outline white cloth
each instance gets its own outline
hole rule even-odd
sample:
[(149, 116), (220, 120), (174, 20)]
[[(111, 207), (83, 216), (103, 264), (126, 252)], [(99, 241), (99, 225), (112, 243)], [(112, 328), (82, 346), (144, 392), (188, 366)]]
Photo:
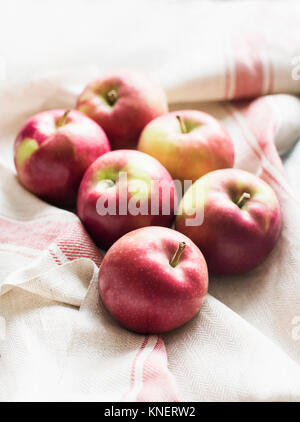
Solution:
[[(300, 178), (299, 171), (300, 145), (293, 146), (300, 137), (300, 100), (289, 93), (300, 94), (297, 59), (300, 54), (299, 4), (287, 1), (267, 2), (218, 3), (187, 1), (72, 2), (72, 11), (69, 2), (30, 2), (36, 10), (19, 8), (17, 14), (7, 2), (1, 17), (6, 38), (2, 53), (7, 60), (7, 79), (0, 82), (0, 355), (0, 400), (171, 400), (300, 400), (300, 220), (299, 216)], [(283, 216), (282, 232), (276, 247), (262, 265), (245, 276), (210, 279), (209, 294), (198, 316), (185, 326), (162, 336), (142, 336), (131, 333), (122, 328), (107, 314), (98, 297), (96, 282), (101, 256), (74, 214), (48, 205), (23, 189), (17, 181), (12, 162), (12, 144), (18, 128), (28, 116), (38, 111), (54, 107), (72, 107), (83, 85), (100, 72), (121, 66), (146, 71), (167, 89), (171, 109), (193, 107), (210, 112), (223, 122), (233, 137), (236, 153), (235, 166), (258, 174), (270, 183), (279, 197)], [(246, 102), (211, 102), (279, 92), (285, 94), (271, 95)], [(287, 153), (284, 170), (275, 148), (282, 154)], [(14, 33), (8, 30), (9, 17), (14, 19)]]

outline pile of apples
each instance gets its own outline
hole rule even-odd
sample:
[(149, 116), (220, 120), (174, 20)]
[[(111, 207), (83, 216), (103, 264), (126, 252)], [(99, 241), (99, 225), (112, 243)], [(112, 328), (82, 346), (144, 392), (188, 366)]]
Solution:
[[(162, 333), (188, 322), (200, 309), (208, 288), (208, 273), (219, 275), (236, 275), (249, 271), (261, 263), (273, 247), (280, 233), (281, 219), (279, 203), (271, 187), (257, 176), (234, 168), (234, 148), (230, 136), (218, 121), (208, 114), (195, 110), (183, 110), (169, 113), (165, 95), (161, 89), (142, 75), (132, 71), (118, 71), (91, 82), (80, 95), (75, 110), (52, 110), (39, 113), (30, 118), (20, 129), (14, 144), (14, 158), (19, 180), (28, 190), (54, 205), (73, 209), (77, 201), (77, 214), (98, 246), (108, 250), (99, 270), (99, 292), (104, 304), (115, 319), (130, 330), (143, 333)], [(184, 183), (191, 181), (180, 202), (175, 180)], [(175, 220), (175, 230), (170, 228)]]

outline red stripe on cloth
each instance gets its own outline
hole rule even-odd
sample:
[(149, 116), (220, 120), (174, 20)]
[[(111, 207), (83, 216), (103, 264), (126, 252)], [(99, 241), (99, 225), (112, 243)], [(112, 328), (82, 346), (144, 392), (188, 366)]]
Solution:
[(229, 48), (227, 47), (226, 67), (225, 76), (225, 99), (236, 99), (256, 97), (264, 94), (273, 92), (274, 86), (274, 70), (268, 50), (268, 43), (266, 38), (262, 35), (253, 36), (253, 33), (242, 33), (240, 37), (233, 40)]
[(71, 261), (81, 257), (92, 259), (99, 266), (102, 260), (102, 255), (85, 230), (80, 222), (76, 220), (71, 221), (49, 220), (21, 221), (15, 221), (9, 220), (0, 216), (0, 243), (10, 244), (10, 245), (26, 247), (40, 251), (50, 249), (49, 251), (54, 260), (59, 265), (63, 264), (59, 258), (51, 248), (51, 244), (56, 244), (67, 259)]
[(47, 220), (47, 221), (29, 221), (24, 222), (20, 221), (10, 221), (0, 216), (0, 242), (18, 246), (28, 247), (32, 249), (45, 250), (59, 235), (65, 231), (69, 224), (65, 222)]
[[(231, 99), (231, 84), (233, 80), (234, 75), (233, 74), (234, 71), (233, 66), (235, 64), (230, 62), (233, 61), (231, 55), (229, 54), (228, 53), (225, 57), (225, 87), (224, 98), (227, 100)], [(225, 52), (230, 53), (228, 50), (228, 48), (225, 48)]]
[(175, 383), (172, 375), (168, 369), (167, 354), (162, 338), (158, 335), (156, 341), (153, 335), (151, 337), (147, 336), (144, 339), (134, 358), (131, 369), (130, 378), (130, 387), (129, 391), (125, 393), (122, 399), (124, 401), (178, 401)]
[(266, 92), (267, 95), (267, 93), (269, 94), (273, 92), (274, 90), (274, 66), (271, 60), (271, 58), (269, 54), (267, 59), (268, 61), (268, 65), (269, 81)]
[(144, 337), (143, 341), (134, 358), (132, 364), (130, 374), (130, 389), (123, 395), (122, 400), (122, 401), (126, 401), (127, 398), (132, 391), (134, 387), (135, 379), (136, 368), (137, 360), (140, 355), (145, 348), (149, 340), (149, 335), (148, 335)]
[(50, 247), (49, 252), (53, 259), (56, 264), (60, 266), (61, 265), (64, 263), (58, 258), (53, 250), (52, 251)]
[(249, 129), (263, 152), (264, 156), (268, 158), (269, 161), (285, 177), (283, 166), (274, 142), (277, 123), (274, 119), (272, 108), (266, 98), (260, 98), (253, 101), (246, 107), (241, 108), (239, 112), (245, 120)]
[(71, 261), (75, 259), (82, 258), (88, 258), (93, 260), (98, 267), (101, 264), (103, 257), (99, 250), (93, 242), (83, 227), (81, 223), (76, 221), (69, 227), (68, 231), (61, 236), (57, 239), (57, 244), (60, 249), (67, 258), (67, 259)]
[(135, 357), (132, 365), (131, 372), (131, 386), (133, 386), (135, 378), (136, 364), (138, 358), (141, 353), (146, 346), (149, 340), (149, 336), (145, 336), (145, 337), (142, 344)]
[(258, 167), (261, 171), (260, 177), (267, 180), (276, 189), (276, 186), (279, 187), (294, 200), (299, 203), (298, 199), (294, 195), (290, 188), (286, 180), (283, 166), (275, 145), (274, 138), (276, 127), (272, 110), (265, 96), (253, 101), (245, 106), (241, 105), (229, 106), (225, 104), (224, 107), (239, 128), (244, 139), (254, 153), (258, 160)]
[(145, 360), (143, 371), (143, 385), (141, 390), (137, 397), (137, 401), (170, 401), (175, 402), (179, 401), (174, 380), (173, 377), (168, 368), (167, 353), (164, 343), (160, 335), (155, 346), (149, 357)]
[[(276, 184), (280, 185), (277, 179), (268, 170), (264, 168), (262, 163), (263, 155), (253, 146), (252, 142), (250, 142), (242, 127), (236, 117), (233, 111), (225, 105), (224, 107), (228, 113), (232, 118), (240, 129), (244, 139), (247, 143), (258, 159), (259, 166), (263, 169)], [(235, 110), (239, 113), (240, 111), (237, 109)]]
[(255, 97), (260, 95), (263, 93), (264, 81), (264, 70), (263, 65), (258, 54), (261, 40), (255, 39), (247, 40), (243, 39), (236, 42), (233, 48), (235, 53), (235, 79), (234, 98), (240, 98)]

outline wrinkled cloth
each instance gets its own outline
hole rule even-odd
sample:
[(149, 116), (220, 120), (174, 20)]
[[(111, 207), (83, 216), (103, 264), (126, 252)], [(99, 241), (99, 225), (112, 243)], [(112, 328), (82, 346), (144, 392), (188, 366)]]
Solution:
[[(170, 1), (138, 2), (118, 2), (120, 10), (116, 18), (122, 28), (122, 3), (131, 11), (127, 19), (137, 22), (130, 36), (124, 32), (124, 38), (115, 43), (116, 35), (108, 30), (111, 20), (101, 22), (113, 40), (98, 44), (103, 56), (96, 54), (94, 64), (90, 61), (78, 68), (77, 58), (73, 57), (74, 69), (47, 72), (38, 78), (25, 75), (24, 81), (0, 81), (0, 400), (141, 401), (247, 401), (300, 400), (300, 172), (300, 99), (300, 58), (299, 3), (286, 1), (270, 2), (213, 3)], [(279, 198), (283, 221), (281, 235), (275, 247), (263, 263), (248, 274), (234, 277), (210, 277), (209, 293), (198, 315), (186, 325), (162, 336), (147, 336), (131, 333), (119, 326), (106, 311), (97, 293), (97, 277), (103, 254), (94, 244), (75, 214), (49, 205), (25, 190), (17, 180), (12, 158), (12, 148), (15, 135), (23, 121), (33, 113), (51, 108), (72, 108), (84, 84), (101, 72), (131, 62), (137, 69), (144, 70), (166, 89), (171, 110), (183, 108), (194, 108), (209, 112), (221, 121), (232, 136), (236, 152), (235, 167), (255, 173), (270, 184)], [(81, 30), (78, 48), (86, 59), (84, 35)], [(116, 2), (101, 4), (102, 12), (112, 12)], [(79, 1), (74, 7), (78, 14), (81, 10)], [(107, 53), (110, 47), (119, 58)], [(96, 13), (90, 13), (90, 19), (96, 19)], [(49, 45), (50, 58), (53, 44)]]

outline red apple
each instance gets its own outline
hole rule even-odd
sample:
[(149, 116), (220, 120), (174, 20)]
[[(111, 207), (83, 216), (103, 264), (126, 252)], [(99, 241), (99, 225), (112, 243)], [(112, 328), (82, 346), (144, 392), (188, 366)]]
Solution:
[(195, 244), (188, 238), (180, 233), (170, 229), (152, 226), (132, 231), (121, 238), (111, 247), (105, 256), (100, 268), (99, 277), (99, 292), (105, 306), (115, 319), (127, 328), (135, 332), (156, 334), (168, 331), (178, 327), (190, 320), (199, 310), (202, 304), (208, 288), (208, 275), (206, 263), (202, 254)]
[(76, 110), (68, 111), (56, 109), (39, 113), (30, 118), (22, 127), (16, 138), (14, 146), (14, 159), (19, 180), (29, 190), (43, 199), (56, 205), (71, 206), (75, 204), (77, 191), (83, 175), (88, 166), (100, 156), (110, 150), (109, 142), (103, 130), (93, 120)]
[(181, 111), (171, 112), (155, 119), (148, 124), (143, 131), (140, 137), (137, 149), (158, 159), (169, 171), (173, 178), (181, 181), (188, 180), (195, 181), (204, 174), (217, 169), (232, 167), (234, 162), (234, 151), (232, 142), (230, 137), (223, 126), (214, 118), (206, 113), (195, 110), (183, 110)]
[(84, 90), (78, 99), (77, 108), (93, 119), (103, 127), (111, 143), (112, 149), (122, 149), (135, 148), (140, 134), (145, 125), (158, 116), (167, 112), (168, 106), (164, 92), (152, 82), (137, 72), (125, 70), (121, 70), (102, 77), (90, 83)]
[[(278, 200), (272, 188), (265, 182), (255, 175), (239, 169), (225, 169), (211, 172), (197, 180), (186, 192), (179, 207), (176, 219), (176, 229), (190, 238), (200, 248), (206, 259), (210, 272), (219, 275), (229, 275), (240, 274), (248, 271), (260, 264), (272, 249), (279, 236), (281, 225), (281, 214)], [(202, 225), (191, 225), (196, 210), (199, 214), (204, 213), (204, 219)]]
[(79, 216), (98, 245), (106, 249), (119, 238), (129, 231), (149, 225), (170, 226), (177, 206), (177, 197), (175, 185), (167, 170), (156, 160), (148, 155), (134, 150), (116, 150), (103, 155), (92, 164), (85, 174), (81, 183), (78, 195), (77, 210)]

